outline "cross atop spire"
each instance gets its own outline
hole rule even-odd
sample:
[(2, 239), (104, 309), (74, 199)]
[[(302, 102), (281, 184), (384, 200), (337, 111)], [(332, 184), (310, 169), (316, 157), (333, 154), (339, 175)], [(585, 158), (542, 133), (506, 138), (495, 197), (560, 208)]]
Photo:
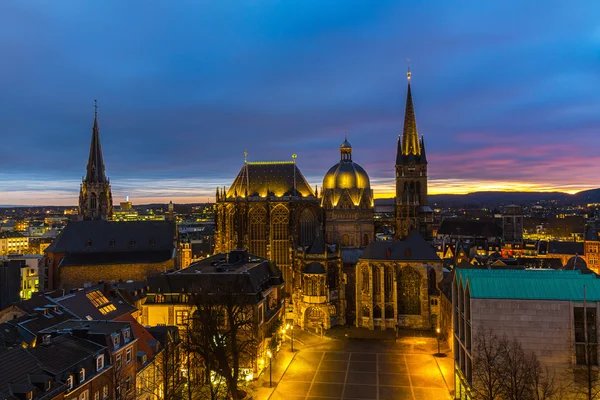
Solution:
[(398, 157), (401, 155), (406, 156), (410, 155), (419, 156), (421, 153), (420, 141), (418, 135), (411, 90), (411, 80), (410, 63), (409, 65), (407, 74), (408, 82), (403, 132), (401, 142), (399, 142), (398, 151)]
[(408, 58), (407, 61), (408, 66), (407, 69), (407, 79), (410, 86), (411, 73), (410, 66), (410, 58)]
[(87, 167), (86, 181), (89, 183), (103, 183), (108, 181), (105, 175), (105, 169), (99, 135), (98, 118), (98, 110), (97, 101), (94, 99), (94, 120), (92, 137), (88, 162)]

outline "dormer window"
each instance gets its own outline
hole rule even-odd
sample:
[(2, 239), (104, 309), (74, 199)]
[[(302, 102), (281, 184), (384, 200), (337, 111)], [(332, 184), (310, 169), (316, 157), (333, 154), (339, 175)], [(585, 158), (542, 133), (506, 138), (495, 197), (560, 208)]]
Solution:
[(120, 335), (117, 333), (112, 335), (113, 344), (115, 349), (119, 347), (120, 343)]
[(130, 340), (130, 331), (129, 329), (125, 329), (124, 331), (123, 329), (123, 335), (125, 343), (128, 343)]
[(85, 381), (85, 368), (81, 368), (80, 372), (79, 373), (79, 383), (83, 383), (81, 382)]
[(73, 389), (74, 380), (72, 375), (68, 375), (70, 376), (68, 377), (66, 383), (69, 390)]
[(96, 362), (97, 371), (101, 371), (104, 367), (104, 355), (101, 355), (97, 357)]

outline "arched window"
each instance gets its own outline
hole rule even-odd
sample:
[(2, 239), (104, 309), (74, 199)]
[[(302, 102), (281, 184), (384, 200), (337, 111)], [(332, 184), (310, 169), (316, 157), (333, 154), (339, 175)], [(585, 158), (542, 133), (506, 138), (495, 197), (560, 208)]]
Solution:
[(386, 267), (385, 272), (384, 280), (385, 300), (388, 301), (392, 301), (393, 297), (394, 283), (394, 268), (392, 267)]
[(436, 290), (437, 289), (436, 274), (435, 270), (431, 265), (428, 269), (428, 288), (430, 293)]
[(93, 211), (97, 210), (97, 197), (95, 193), (92, 193), (90, 197), (90, 209)]
[(361, 284), (362, 292), (365, 293), (369, 293), (370, 289), (369, 281), (370, 279), (369, 275), (369, 271), (367, 267), (363, 267), (362, 270), (362, 280)]
[(349, 246), (349, 241), (350, 243), (349, 236), (348, 234), (344, 234), (342, 238), (342, 245), (345, 246)]
[(365, 247), (369, 244), (369, 238), (368, 234), (365, 233), (363, 236), (363, 241), (362, 246)]
[[(278, 205), (272, 210), (271, 217), (271, 230), (270, 230), (272, 246), (271, 247), (271, 257), (280, 267), (289, 263), (289, 211), (282, 205)], [(287, 280), (287, 276), (284, 276), (284, 280)]]
[(327, 284), (329, 288), (329, 290), (337, 290), (338, 288), (339, 273), (338, 272), (337, 265), (333, 263), (328, 264), (327, 275)]
[(225, 222), (226, 226), (225, 230), (226, 234), (225, 243), (226, 247), (225, 251), (228, 252), (232, 250), (237, 248), (237, 234), (235, 221), (236, 219), (236, 209), (234, 205), (229, 205), (225, 211), (226, 215)]
[(381, 285), (380, 270), (377, 266), (373, 267), (373, 293), (376, 294), (380, 294), (381, 292)]
[(394, 309), (392, 305), (386, 305), (385, 308), (385, 318), (388, 319), (393, 319), (394, 317)]
[(307, 246), (311, 245), (314, 241), (315, 237), (315, 214), (309, 209), (304, 209), (301, 213), (299, 219), (299, 240), (298, 244), (301, 246)]
[(375, 305), (373, 311), (373, 318), (381, 318), (382, 316), (382, 311), (380, 305)]
[(267, 257), (266, 225), (267, 223), (267, 213), (263, 206), (252, 207), (249, 213), (249, 253), (262, 257)]
[(404, 267), (398, 274), (397, 286), (398, 290), (398, 313), (402, 315), (420, 315), (421, 312), (420, 307), (421, 276), (417, 271), (409, 267)]

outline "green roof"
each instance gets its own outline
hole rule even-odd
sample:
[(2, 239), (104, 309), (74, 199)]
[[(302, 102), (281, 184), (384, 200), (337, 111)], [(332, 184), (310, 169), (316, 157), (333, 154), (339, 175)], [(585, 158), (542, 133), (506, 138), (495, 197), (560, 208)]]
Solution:
[(491, 270), (469, 269), (457, 269), (455, 278), (458, 284), (469, 289), (471, 298), (542, 300), (577, 301), (583, 301), (584, 285), (586, 292), (586, 301), (600, 301), (600, 279), (594, 274), (583, 274), (579, 271), (547, 270)]

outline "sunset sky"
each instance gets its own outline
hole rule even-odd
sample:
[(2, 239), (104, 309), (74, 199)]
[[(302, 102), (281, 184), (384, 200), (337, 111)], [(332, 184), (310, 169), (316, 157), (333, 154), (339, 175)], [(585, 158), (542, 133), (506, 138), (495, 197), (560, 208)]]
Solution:
[(100, 135), (115, 204), (129, 195), (133, 202), (199, 202), (214, 198), (215, 186), (229, 186), (242, 165), (246, 148), (249, 161), (288, 160), (296, 152), (298, 165), (310, 183), (321, 185), (324, 173), (339, 160), (339, 147), (346, 133), (354, 148), (353, 159), (367, 170), (377, 197), (389, 197), (393, 190), (396, 141), (402, 129), (406, 91), (407, 58), (411, 58), (412, 90), (419, 133), (424, 134), (428, 157), (430, 193), (463, 193), (480, 190), (556, 190), (572, 192), (600, 186), (600, 4), (599, 0), (560, 1), (339, 1), (313, 0), (154, 1), (5, 0), (0, 2), (0, 205), (75, 205), (87, 161), (93, 120), (93, 100), (98, 98)]

